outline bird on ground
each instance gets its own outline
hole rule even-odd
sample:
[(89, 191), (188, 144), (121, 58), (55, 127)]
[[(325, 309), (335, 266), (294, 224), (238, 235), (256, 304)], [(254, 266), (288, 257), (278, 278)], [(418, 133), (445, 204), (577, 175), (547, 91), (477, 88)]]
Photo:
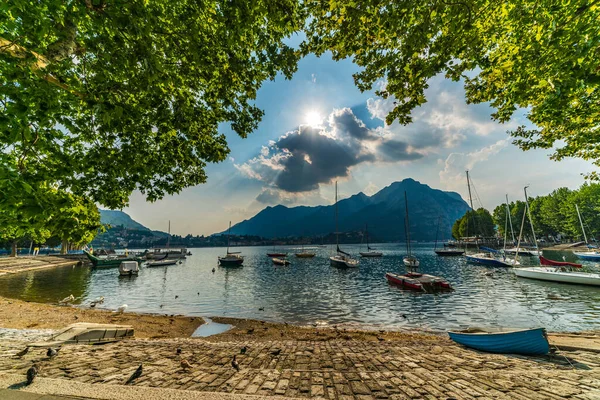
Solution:
[(164, 305), (162, 304), (158, 307), (163, 308)]
[(124, 304), (119, 307), (118, 306), (117, 312), (120, 314), (124, 313), (125, 311), (128, 307), (126, 304)]
[(281, 349), (277, 349), (273, 351), (272, 350), (271, 355), (276, 356), (280, 355), (280, 354), (282, 350)]
[(250, 334), (254, 333), (255, 328), (254, 330), (254, 328), (249, 328), (251, 329), (247, 329), (247, 333)]
[(259, 310), (260, 311), (264, 311), (264, 307), (260, 307)]
[(27, 354), (29, 350), (29, 347), (26, 347), (26, 348), (22, 350), (15, 354), (15, 356), (20, 358)]
[(33, 366), (28, 369), (26, 374), (27, 380), (27, 385), (30, 385), (34, 380), (37, 375), (38, 375), (40, 368), (37, 364), (34, 364)]
[(246, 354), (247, 348), (246, 346), (242, 347), (240, 350), (240, 354)]
[(183, 359), (184, 360), (181, 360), (180, 364), (183, 370), (185, 371), (192, 368), (192, 366), (187, 360)]
[(56, 349), (50, 348), (49, 347), (45, 355), (51, 359), (55, 358), (57, 356), (60, 349), (61, 348)]
[(175, 299), (176, 299), (180, 296), (177, 295), (175, 295)]
[(75, 298), (72, 294), (58, 302), (60, 303), (58, 304), (65, 305), (66, 305), (74, 301), (75, 299)]
[(379, 336), (376, 338), (380, 341), (385, 341), (385, 339), (383, 337)]
[(176, 350), (176, 354), (180, 355), (182, 352), (181, 348), (177, 348)]
[(198, 297), (200, 294), (198, 291), (197, 293)]
[(214, 267), (212, 270), (212, 272), (213, 274), (216, 270)]
[(130, 377), (127, 381), (126, 384), (131, 384), (133, 381), (141, 376), (143, 371), (143, 364), (140, 364), (138, 368), (136, 370)]
[(94, 307), (98, 304), (103, 304), (104, 302), (104, 298), (105, 297), (101, 296), (97, 298), (90, 303), (90, 307)]
[(239, 364), (236, 359), (236, 355), (234, 355), (232, 360), (231, 364), (234, 369), (239, 372), (240, 371), (240, 367)]

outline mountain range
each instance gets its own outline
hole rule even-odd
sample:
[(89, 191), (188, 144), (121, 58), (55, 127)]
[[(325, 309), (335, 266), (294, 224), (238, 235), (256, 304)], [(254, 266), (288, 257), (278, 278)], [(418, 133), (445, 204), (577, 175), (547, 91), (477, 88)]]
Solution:
[[(439, 239), (450, 239), (453, 223), (465, 214), (469, 207), (458, 193), (434, 189), (413, 179), (407, 178), (400, 182), (395, 182), (369, 197), (361, 192), (338, 202), (339, 233), (364, 230), (368, 223), (369, 235), (373, 240), (386, 241), (404, 240), (405, 202), (404, 194), (406, 190), (409, 206), (409, 214), (411, 239), (420, 241), (435, 240), (438, 227), (438, 219), (440, 223)], [(335, 231), (335, 205), (289, 207), (278, 205), (267, 207), (251, 218), (232, 226), (231, 231), (232, 235), (255, 235), (267, 238), (279, 238), (303, 236), (324, 236)]]

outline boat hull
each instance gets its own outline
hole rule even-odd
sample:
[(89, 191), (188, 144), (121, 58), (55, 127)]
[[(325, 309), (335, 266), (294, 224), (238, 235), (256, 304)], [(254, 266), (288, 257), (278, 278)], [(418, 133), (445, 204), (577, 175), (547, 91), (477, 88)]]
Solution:
[(424, 274), (410, 272), (403, 275), (391, 273), (386, 273), (386, 278), (389, 283), (409, 289), (418, 291), (441, 290), (452, 290), (451, 285), (446, 281), (440, 277)]
[(86, 255), (95, 268), (106, 268), (119, 267), (122, 262), (127, 261), (135, 261), (140, 264), (141, 259), (137, 257), (124, 257), (105, 259), (100, 258), (93, 255), (86, 251), (83, 251)]
[(228, 267), (241, 266), (243, 263), (244, 259), (242, 258), (235, 258), (219, 257), (218, 260), (220, 266)]
[(178, 262), (178, 260), (165, 260), (163, 261), (156, 261), (147, 263), (147, 267), (160, 267), (165, 266), (176, 265)]
[(383, 255), (383, 253), (379, 252), (360, 252), (361, 257), (382, 257)]
[(590, 261), (600, 261), (600, 253), (596, 252), (573, 252), (577, 257), (583, 260)]
[(267, 256), (270, 257), (287, 257), (287, 253), (267, 253)]
[(596, 274), (574, 271), (558, 271), (556, 267), (530, 267), (528, 268), (515, 268), (514, 271), (518, 277), (555, 282), (565, 283), (594, 286), (600, 286), (600, 274)]
[(276, 258), (272, 258), (272, 260), (275, 265), (279, 265), (283, 266), (291, 264), (289, 263), (291, 262), (283, 259)]
[(489, 333), (479, 333), (449, 332), (450, 338), (457, 343), (473, 349), (494, 353), (507, 354), (540, 355), (547, 354), (549, 350), (549, 345), (546, 333), (544, 328), (537, 328), (535, 329), (523, 330), (507, 332)]
[(481, 265), (501, 267), (512, 267), (512, 264), (509, 263), (504, 261), (493, 258), (481, 257), (475, 256), (471, 256), (467, 255), (466, 257), (465, 255), (467, 262), (468, 262)]
[(540, 264), (543, 266), (562, 266), (580, 268), (582, 267), (582, 264), (573, 263), (564, 261), (557, 261), (545, 258), (546, 257), (540, 256), (539, 255)]
[(296, 253), (295, 256), (299, 258), (311, 258), (315, 257), (315, 254), (313, 253)]
[(354, 260), (350, 261), (335, 257), (330, 257), (330, 265), (334, 267), (341, 268), (354, 268), (358, 267), (358, 263)]
[(460, 256), (464, 254), (464, 252), (463, 250), (451, 249), (441, 249), (439, 250), (435, 250), (435, 253), (439, 256)]

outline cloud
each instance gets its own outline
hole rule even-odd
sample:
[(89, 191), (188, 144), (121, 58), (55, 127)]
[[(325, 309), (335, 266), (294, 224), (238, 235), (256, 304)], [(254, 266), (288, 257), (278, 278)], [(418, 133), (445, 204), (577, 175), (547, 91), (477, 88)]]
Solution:
[(256, 201), (265, 204), (291, 204), (295, 202), (295, 198), (283, 196), (281, 191), (267, 188), (262, 190), (262, 192), (256, 197)]
[[(291, 193), (309, 192), (318, 189), (320, 184), (328, 183), (336, 179), (349, 176), (351, 168), (362, 163), (412, 161), (425, 156), (408, 143), (393, 139), (391, 135), (381, 136), (377, 129), (370, 129), (354, 115), (351, 109), (343, 108), (332, 112), (327, 120), (329, 126), (322, 128), (304, 127), (287, 133), (274, 142), (270, 143), (268, 148), (263, 147), (258, 156), (241, 165), (235, 164), (236, 168), (247, 177), (265, 182), (269, 187)], [(264, 191), (257, 200), (263, 202), (272, 201), (274, 194)]]

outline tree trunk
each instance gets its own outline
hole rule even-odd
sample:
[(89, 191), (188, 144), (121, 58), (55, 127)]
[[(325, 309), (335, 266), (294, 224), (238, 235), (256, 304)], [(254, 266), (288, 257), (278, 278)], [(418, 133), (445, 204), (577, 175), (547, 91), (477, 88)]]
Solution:
[(10, 257), (17, 257), (17, 243), (16, 241), (12, 243), (11, 248), (11, 252)]
[(63, 240), (61, 244), (61, 249), (60, 254), (67, 254), (68, 248), (68, 241), (64, 240)]

